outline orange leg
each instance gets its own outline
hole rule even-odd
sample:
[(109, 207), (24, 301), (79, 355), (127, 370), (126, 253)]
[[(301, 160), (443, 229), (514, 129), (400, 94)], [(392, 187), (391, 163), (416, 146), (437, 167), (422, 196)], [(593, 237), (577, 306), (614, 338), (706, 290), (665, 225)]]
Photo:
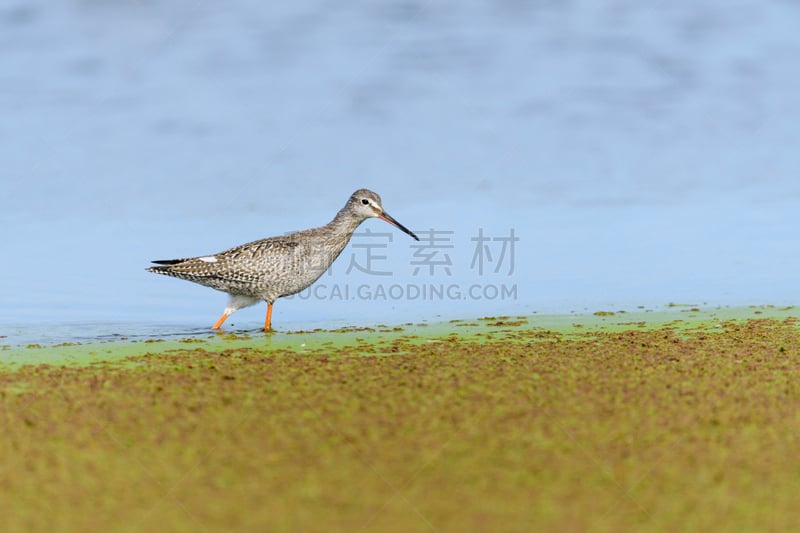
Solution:
[(219, 329), (221, 326), (223, 324), (230, 314), (226, 312), (219, 319), (212, 327), (212, 329)]
[(269, 331), (271, 328), (271, 318), (272, 314), (273, 304), (269, 302), (267, 302), (268, 304), (265, 322), (264, 331)]

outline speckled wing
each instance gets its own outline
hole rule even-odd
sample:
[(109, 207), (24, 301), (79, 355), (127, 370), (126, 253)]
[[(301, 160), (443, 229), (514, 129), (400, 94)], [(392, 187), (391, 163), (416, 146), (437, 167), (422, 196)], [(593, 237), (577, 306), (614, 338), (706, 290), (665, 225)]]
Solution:
[(274, 237), (245, 244), (217, 254), (192, 258), (153, 261), (161, 266), (149, 267), (148, 271), (191, 281), (229, 293), (250, 295), (260, 293), (270, 281), (271, 274), (278, 272), (287, 265), (296, 262), (295, 251), (299, 242), (289, 237)]

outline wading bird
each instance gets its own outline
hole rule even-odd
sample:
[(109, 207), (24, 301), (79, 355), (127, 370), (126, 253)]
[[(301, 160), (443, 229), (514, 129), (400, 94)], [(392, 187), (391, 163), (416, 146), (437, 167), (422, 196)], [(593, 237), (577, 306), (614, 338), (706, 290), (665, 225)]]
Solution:
[(357, 227), (367, 218), (379, 218), (395, 226), (418, 241), (418, 237), (383, 210), (379, 195), (367, 189), (359, 189), (351, 196), (345, 205), (327, 225), (280, 236), (272, 237), (241, 245), (216, 254), (190, 258), (152, 261), (158, 265), (146, 269), (151, 272), (183, 279), (222, 291), (229, 295), (228, 303), (222, 315), (211, 329), (218, 329), (229, 316), (239, 309), (253, 305), (262, 300), (268, 302), (264, 330), (270, 330), (273, 305), (277, 298), (298, 293), (311, 285), (325, 272), (346, 246)]

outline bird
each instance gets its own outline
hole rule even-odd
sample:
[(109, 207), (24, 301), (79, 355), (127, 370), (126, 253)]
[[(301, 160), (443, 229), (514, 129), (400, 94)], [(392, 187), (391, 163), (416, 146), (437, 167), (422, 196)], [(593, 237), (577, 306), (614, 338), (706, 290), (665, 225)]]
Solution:
[(211, 329), (218, 330), (228, 317), (238, 310), (265, 301), (267, 305), (264, 331), (270, 331), (273, 305), (278, 298), (298, 293), (313, 284), (330, 266), (341, 253), (360, 224), (370, 218), (377, 218), (389, 223), (418, 241), (418, 236), (387, 213), (378, 194), (368, 189), (359, 189), (352, 194), (344, 206), (329, 223), (323, 226), (250, 242), (215, 254), (196, 257), (151, 261), (158, 266), (150, 266), (147, 271), (189, 281), (227, 293), (229, 297), (223, 313)]

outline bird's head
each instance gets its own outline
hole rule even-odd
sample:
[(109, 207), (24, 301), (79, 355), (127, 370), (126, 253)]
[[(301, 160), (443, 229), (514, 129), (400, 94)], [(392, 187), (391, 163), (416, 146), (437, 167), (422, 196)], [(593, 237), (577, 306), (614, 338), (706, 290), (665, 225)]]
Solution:
[(420, 240), (413, 232), (401, 224), (386, 212), (383, 208), (380, 196), (376, 193), (367, 189), (358, 189), (350, 198), (348, 202), (347, 209), (362, 220), (369, 218), (378, 218), (391, 224), (418, 241)]

